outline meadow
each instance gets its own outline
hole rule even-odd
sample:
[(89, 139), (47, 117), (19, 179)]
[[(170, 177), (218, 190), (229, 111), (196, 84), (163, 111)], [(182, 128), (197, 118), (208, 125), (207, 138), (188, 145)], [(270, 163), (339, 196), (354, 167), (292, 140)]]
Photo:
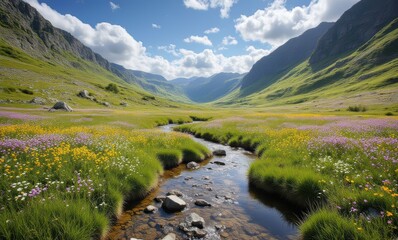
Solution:
[(398, 118), (383, 118), (356, 116), (337, 116), (310, 114), (286, 114), (252, 113), (191, 125), (178, 126), (175, 130), (191, 133), (198, 137), (236, 147), (241, 147), (255, 152), (260, 158), (251, 165), (248, 175), (250, 184), (264, 191), (264, 194), (277, 194), (296, 206), (308, 209), (308, 216), (302, 220), (300, 231), (303, 239), (395, 239), (398, 234), (397, 200), (398, 194)]
[(62, 112), (49, 115), (17, 112), (3, 111), (0, 115), (0, 234), (2, 239), (97, 239), (105, 237), (112, 220), (122, 212), (124, 203), (142, 198), (155, 186), (164, 168), (174, 167), (184, 161), (195, 159), (199, 162), (210, 155), (209, 150), (180, 133), (165, 133), (155, 129), (150, 130), (142, 129), (147, 124), (153, 127), (175, 121), (180, 122), (193, 121), (189, 116), (172, 118), (151, 116), (139, 119), (142, 126), (135, 125), (120, 121), (107, 124), (98, 113), (87, 116), (73, 115), (65, 116)]
[[(301, 221), (300, 232), (304, 239), (359, 239), (392, 239), (398, 236), (397, 198), (398, 194), (398, 117), (386, 117), (350, 115), (310, 114), (289, 113), (283, 114), (251, 110), (229, 109), (206, 110), (200, 109), (173, 109), (172, 115), (168, 109), (138, 108), (134, 111), (111, 109), (97, 110), (83, 109), (71, 113), (59, 112), (49, 113), (43, 110), (21, 109), (17, 110), (9, 108), (0, 112), (0, 235), (7, 239), (98, 239), (104, 237), (112, 221), (122, 212), (124, 203), (142, 198), (156, 185), (163, 170), (191, 160), (200, 161), (211, 154), (208, 150), (182, 133), (164, 133), (154, 127), (171, 123), (179, 123), (175, 130), (191, 133), (204, 139), (254, 151), (259, 159), (252, 164), (248, 173), (249, 182), (266, 193), (279, 195), (294, 205), (308, 210), (308, 216)], [(188, 122), (205, 119), (209, 121), (183, 125)]]

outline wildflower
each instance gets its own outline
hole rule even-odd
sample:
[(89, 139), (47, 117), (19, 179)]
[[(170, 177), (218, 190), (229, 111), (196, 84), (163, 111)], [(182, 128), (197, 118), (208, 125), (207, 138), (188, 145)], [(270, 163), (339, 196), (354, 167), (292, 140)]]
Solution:
[(393, 216), (393, 213), (388, 211), (386, 213), (387, 218), (388, 217)]
[(387, 223), (387, 224), (391, 225), (389, 224), (392, 224), (392, 220), (388, 220)]

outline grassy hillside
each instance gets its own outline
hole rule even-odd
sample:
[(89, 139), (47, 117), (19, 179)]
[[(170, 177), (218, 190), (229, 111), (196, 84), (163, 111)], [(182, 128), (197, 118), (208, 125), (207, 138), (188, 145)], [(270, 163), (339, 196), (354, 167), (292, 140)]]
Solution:
[(378, 110), (398, 112), (398, 54), (397, 50), (398, 42), (398, 20), (395, 20), (379, 32), (369, 41), (363, 45), (356, 51), (346, 57), (339, 59), (327, 67), (319, 71), (312, 69), (310, 64), (306, 61), (293, 69), (283, 76), (275, 83), (261, 91), (244, 98), (236, 99), (238, 90), (224, 98), (217, 101), (216, 104), (221, 105), (232, 104), (236, 106), (259, 106), (264, 107), (288, 105), (295, 105), (290, 107), (304, 109), (308, 108), (313, 111), (318, 110), (345, 111), (349, 106), (361, 104), (369, 109)]
[[(177, 107), (177, 105), (169, 103), (169, 101), (154, 96), (135, 85), (127, 83), (112, 73), (106, 70), (97, 64), (78, 58), (67, 52), (62, 53), (64, 59), (74, 64), (75, 67), (70, 67), (31, 57), (25, 53), (9, 44), (4, 40), (0, 39), (0, 65), (1, 71), (0, 104), (26, 103), (36, 97), (44, 98), (49, 106), (57, 100), (66, 101), (73, 108), (89, 108), (106, 107), (101, 105), (101, 102), (108, 102), (111, 106), (121, 108), (120, 104), (123, 102), (127, 103), (127, 108), (137, 105), (159, 106), (166, 107)], [(88, 90), (98, 101), (98, 103), (90, 100), (78, 97), (77, 94), (83, 90)], [(107, 91), (106, 88), (111, 83), (118, 85), (119, 93)]]

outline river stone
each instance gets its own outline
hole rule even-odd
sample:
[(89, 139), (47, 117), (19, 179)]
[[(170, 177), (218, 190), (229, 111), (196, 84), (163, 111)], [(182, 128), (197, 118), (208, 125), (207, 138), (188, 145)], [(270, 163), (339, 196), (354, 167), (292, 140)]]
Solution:
[(189, 169), (198, 169), (200, 166), (198, 163), (194, 162), (190, 162), (185, 166)]
[(163, 195), (155, 197), (155, 199), (154, 200), (159, 203), (162, 202), (166, 199), (166, 196), (161, 196)]
[(198, 199), (195, 201), (195, 205), (200, 206), (211, 206), (211, 204), (205, 200), (202, 199)]
[(213, 155), (218, 156), (226, 156), (226, 151), (221, 149), (219, 149), (214, 151), (213, 150)]
[(223, 162), (219, 161), (214, 161), (214, 164), (221, 165), (227, 165)]
[(162, 205), (163, 208), (167, 210), (172, 212), (181, 211), (186, 207), (186, 202), (184, 201), (180, 198), (174, 195), (171, 195), (167, 196)]
[(176, 190), (172, 190), (170, 191), (166, 194), (167, 196), (171, 195), (175, 195), (179, 197), (182, 197), (183, 195), (180, 191)]
[(190, 225), (194, 227), (199, 227), (197, 228), (203, 229), (204, 227), (205, 222), (204, 219), (197, 214), (196, 213), (192, 213), (186, 218), (186, 222)]
[(172, 233), (167, 234), (164, 238), (161, 239), (164, 240), (175, 240), (176, 238), (176, 234)]
[(62, 101), (60, 101), (54, 104), (54, 106), (48, 111), (54, 110), (52, 109), (59, 110), (64, 110), (70, 112), (74, 110), (66, 103)]
[(145, 213), (153, 213), (157, 211), (158, 209), (158, 208), (152, 205), (148, 205), (144, 210)]
[(199, 238), (204, 238), (207, 234), (207, 232), (203, 230), (199, 229), (197, 229), (194, 231), (193, 232), (194, 237)]
[(207, 232), (198, 228), (199, 227), (194, 227), (189, 225), (188, 223), (184, 222), (179, 224), (179, 229), (189, 236), (192, 237), (192, 236), (198, 238), (202, 238), (206, 236), (207, 234)]

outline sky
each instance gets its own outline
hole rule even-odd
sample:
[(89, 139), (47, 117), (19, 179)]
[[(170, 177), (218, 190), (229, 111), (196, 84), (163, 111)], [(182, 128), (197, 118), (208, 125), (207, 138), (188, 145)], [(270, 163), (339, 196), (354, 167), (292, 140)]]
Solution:
[(360, 0), (111, 0), (23, 0), (35, 8), (56, 27), (60, 28), (70, 33), (84, 44), (100, 54), (109, 61), (119, 64), (128, 69), (139, 70), (161, 75), (169, 80), (182, 77), (202, 76), (207, 77), (222, 72), (233, 72), (244, 73), (249, 71), (254, 63), (271, 52), (291, 38), (295, 37), (325, 21), (330, 22), (336, 21), (342, 14)]

